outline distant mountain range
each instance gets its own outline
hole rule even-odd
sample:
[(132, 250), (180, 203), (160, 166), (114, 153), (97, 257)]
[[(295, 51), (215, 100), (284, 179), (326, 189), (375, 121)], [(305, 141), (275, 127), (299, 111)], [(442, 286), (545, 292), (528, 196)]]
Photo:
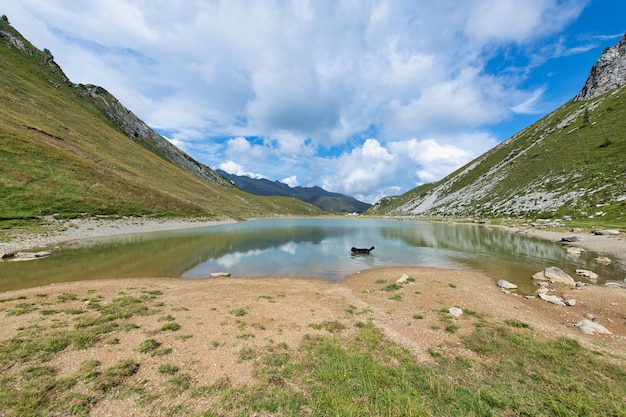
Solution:
[(357, 200), (352, 197), (337, 193), (327, 191), (317, 186), (311, 187), (292, 187), (282, 182), (265, 179), (256, 179), (246, 176), (240, 176), (228, 173), (222, 170), (215, 170), (220, 174), (242, 190), (256, 195), (269, 196), (278, 196), (291, 197), (311, 204), (329, 213), (361, 213), (367, 210), (372, 205)]
[(377, 215), (406, 216), (513, 218), (554, 217), (578, 219), (600, 219), (618, 225), (626, 222), (626, 35), (614, 46), (606, 49), (591, 70), (588, 80), (576, 97), (543, 118), (436, 183), (422, 185), (400, 196), (386, 197), (377, 202), (367, 213)]

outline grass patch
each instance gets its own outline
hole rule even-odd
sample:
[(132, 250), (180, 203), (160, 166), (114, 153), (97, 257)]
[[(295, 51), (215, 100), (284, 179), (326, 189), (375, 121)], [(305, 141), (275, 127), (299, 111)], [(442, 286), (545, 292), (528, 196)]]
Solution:
[(179, 324), (175, 322), (168, 322), (161, 327), (161, 331), (176, 331), (180, 329), (181, 328), (180, 324)]
[(336, 321), (325, 321), (321, 323), (315, 324), (309, 324), (309, 327), (313, 329), (319, 330), (323, 329), (330, 333), (338, 333), (346, 329), (347, 327), (346, 325), (340, 322), (335, 320)]
[(382, 291), (391, 292), (397, 291), (403, 289), (403, 286), (397, 283), (391, 283), (393, 284), (389, 284), (382, 288)]
[(247, 314), (247, 310), (244, 308), (240, 308), (236, 309), (230, 310), (230, 314), (231, 314), (237, 317), (242, 317), (246, 315)]

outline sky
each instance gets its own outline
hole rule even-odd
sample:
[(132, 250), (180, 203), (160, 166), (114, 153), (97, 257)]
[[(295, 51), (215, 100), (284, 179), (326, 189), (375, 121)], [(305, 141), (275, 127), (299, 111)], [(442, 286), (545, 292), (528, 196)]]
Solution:
[(620, 0), (345, 0), (276, 1), (268, 0), (0, 0), (0, 14), (6, 15), (11, 25), (39, 49), (47, 48), (72, 82), (98, 85), (106, 89), (146, 123), (199, 162), (230, 173), (280, 181), (292, 186), (317, 186), (373, 204), (384, 196), (399, 195), (423, 183), (436, 182), (573, 98), (581, 89), (591, 68), (606, 47), (614, 46), (626, 31), (626, 1)]

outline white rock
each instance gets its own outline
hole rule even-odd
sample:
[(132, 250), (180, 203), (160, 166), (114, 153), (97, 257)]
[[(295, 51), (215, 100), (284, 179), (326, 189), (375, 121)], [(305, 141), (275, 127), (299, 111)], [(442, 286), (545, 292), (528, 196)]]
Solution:
[(572, 306), (576, 305), (576, 300), (574, 299), (568, 299), (564, 301), (567, 306)]
[(553, 284), (561, 284), (573, 287), (577, 286), (574, 279), (558, 267), (547, 267), (542, 272), (545, 277), (545, 279)]
[(620, 233), (620, 231), (616, 230), (598, 230), (594, 231), (595, 236), (596, 235), (619, 235)]
[(581, 248), (577, 247), (568, 247), (567, 252), (567, 254), (574, 256), (580, 256), (585, 250)]
[(458, 317), (463, 314), (463, 310), (460, 308), (456, 307), (452, 307), (450, 308), (449, 309), (449, 314), (455, 317)]
[(613, 334), (603, 326), (597, 323), (586, 319), (574, 324), (574, 326), (580, 328), (581, 331), (586, 334), (592, 334), (596, 333), (605, 334)]
[(558, 296), (541, 293), (537, 294), (541, 299), (560, 306), (566, 306), (566, 305)]
[(609, 265), (608, 264), (612, 263), (612, 260), (607, 257), (598, 257), (594, 259), (597, 263), (605, 264)]
[(210, 275), (210, 277), (230, 277), (230, 273), (226, 272), (212, 272)]
[(505, 280), (502, 279), (497, 282), (498, 287), (505, 289), (517, 289), (518, 287), (518, 286)]
[(577, 269), (576, 272), (577, 274), (585, 277), (591, 280), (597, 280), (599, 276), (595, 273), (591, 271), (582, 269)]
[(400, 283), (406, 283), (409, 278), (410, 277), (406, 274), (402, 274), (402, 276), (395, 282)]

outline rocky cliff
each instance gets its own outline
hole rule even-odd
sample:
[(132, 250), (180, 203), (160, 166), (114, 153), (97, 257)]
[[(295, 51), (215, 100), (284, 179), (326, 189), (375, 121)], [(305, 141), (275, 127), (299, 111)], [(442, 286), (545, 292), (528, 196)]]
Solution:
[(228, 187), (232, 186), (229, 181), (208, 167), (198, 162), (160, 135), (119, 102), (116, 98), (103, 88), (98, 86), (81, 84), (76, 87), (97, 106), (96, 107), (117, 127), (119, 131), (134, 141), (167, 161), (200, 178), (209, 182)]
[(626, 84), (626, 33), (619, 42), (614, 46), (606, 49), (591, 70), (588, 78), (581, 91), (575, 98), (578, 101), (592, 99), (609, 91), (622, 86)]

